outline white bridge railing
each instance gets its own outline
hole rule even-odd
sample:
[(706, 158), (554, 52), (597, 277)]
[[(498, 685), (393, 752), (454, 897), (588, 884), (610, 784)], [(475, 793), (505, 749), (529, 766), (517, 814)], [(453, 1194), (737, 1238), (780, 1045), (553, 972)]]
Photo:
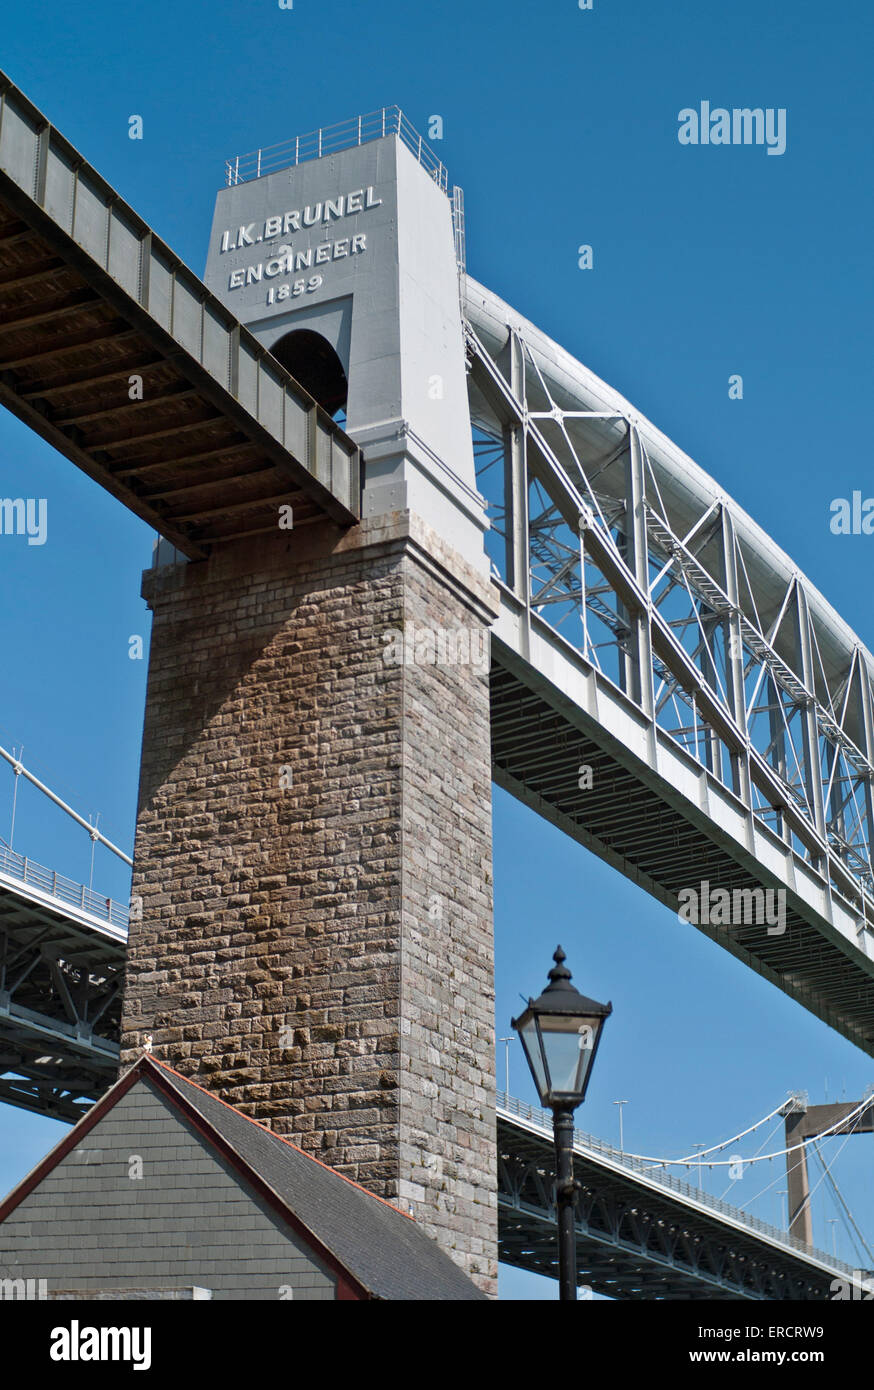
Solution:
[(447, 190), (447, 170), (397, 106), (389, 106), (328, 127), (324, 127), (256, 151), (230, 158), (225, 162), (226, 182), (228, 186), (258, 178), (267, 173), (294, 166), (393, 134), (397, 135), (441, 188)]
[(115, 926), (126, 930), (129, 925), (129, 908), (41, 865), (0, 843), (0, 872), (53, 897), (66, 904), (78, 908)]
[[(818, 1264), (858, 1278), (859, 1271), (833, 1256), (806, 1244), (787, 1232), (762, 1221), (749, 1213), (673, 1176), (649, 1162), (638, 1159), (585, 1132), (574, 1128), (574, 1147), (594, 1152), (681, 1197), (694, 1202), (747, 1227), (771, 1241), (815, 1259)], [(502, 1091), (497, 1091), (497, 1108), (509, 1116), (516, 1116), (534, 1125), (552, 1145), (553, 1139), (552, 1114), (522, 1102)]]

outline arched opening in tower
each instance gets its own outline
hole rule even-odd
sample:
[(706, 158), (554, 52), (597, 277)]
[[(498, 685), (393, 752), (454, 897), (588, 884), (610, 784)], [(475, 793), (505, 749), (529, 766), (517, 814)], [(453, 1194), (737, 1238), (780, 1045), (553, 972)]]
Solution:
[(271, 348), (272, 354), (285, 368), (332, 417), (344, 424), (348, 389), (347, 377), (340, 359), (333, 347), (321, 334), (308, 329), (297, 329), (284, 334)]

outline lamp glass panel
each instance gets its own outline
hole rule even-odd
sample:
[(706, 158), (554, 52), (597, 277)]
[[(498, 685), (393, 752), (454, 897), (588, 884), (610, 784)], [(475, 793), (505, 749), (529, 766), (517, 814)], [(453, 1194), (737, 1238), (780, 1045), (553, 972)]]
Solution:
[(549, 1089), (535, 1017), (530, 1013), (519, 1023), (519, 1031), (529, 1062), (541, 1100), (544, 1104)]
[(550, 1089), (553, 1095), (568, 1095), (581, 1094), (584, 1088), (593, 1050), (597, 1037), (600, 1020), (576, 1018), (563, 1018), (559, 1016), (541, 1016), (540, 1023), (550, 1076)]

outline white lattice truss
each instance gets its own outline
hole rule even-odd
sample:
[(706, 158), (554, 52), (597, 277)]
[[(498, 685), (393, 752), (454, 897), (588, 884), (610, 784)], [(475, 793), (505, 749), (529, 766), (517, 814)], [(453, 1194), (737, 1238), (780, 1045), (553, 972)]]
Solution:
[(873, 956), (868, 928), (874, 921), (871, 845), (874, 738), (871, 654), (790, 560), (708, 476), (607, 386), (482, 287), (467, 279), (466, 298), (470, 396), (479, 487), (488, 504), (491, 569), (530, 627), (536, 618), (635, 704), (651, 725), (676, 742), (791, 853), (820, 879), (830, 910), (836, 894), (855, 927), (856, 943), (868, 962)]

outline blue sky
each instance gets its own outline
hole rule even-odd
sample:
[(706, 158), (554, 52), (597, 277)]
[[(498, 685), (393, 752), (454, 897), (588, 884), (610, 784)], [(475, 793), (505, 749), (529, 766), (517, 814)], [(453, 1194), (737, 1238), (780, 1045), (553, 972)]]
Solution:
[[(408, 3), (299, 0), (286, 12), (273, 0), (153, 0), (147, 8), (92, 0), (71, 7), (37, 1), (4, 14), (3, 69), (199, 274), (225, 157), (395, 102), (421, 131), (440, 113), (445, 137), (434, 147), (466, 194), (468, 268), (623, 393), (715, 477), (790, 554), (870, 646), (874, 643), (870, 598), (874, 538), (831, 535), (830, 500), (873, 491), (867, 411), (872, 375), (870, 8), (861, 0), (836, 4), (743, 0), (731, 5), (604, 0), (581, 12), (575, 0)], [(860, 1052), (558, 832), (496, 791), (495, 827), (498, 1035), (505, 1034), (520, 993), (537, 992), (559, 938), (581, 989), (615, 1004), (580, 1124), (606, 1139), (618, 1137), (616, 1099), (626, 1099), (626, 1147), (674, 1155), (734, 1133), (777, 1105), (788, 1089), (807, 1089), (813, 1101), (858, 1096), (874, 1078), (874, 1065)], [(138, 583), (153, 541), (149, 530), (6, 413), (0, 416), (0, 495), (49, 498), (49, 541), (41, 548), (0, 540), (0, 742), (25, 746), (25, 761), (120, 844), (132, 844), (146, 662), (128, 660), (128, 637), (149, 632)], [(677, 113), (700, 104), (786, 108), (787, 152), (770, 158), (761, 147), (682, 147), (677, 140)], [(15, 845), (72, 877), (88, 876), (88, 839), (22, 789)], [(55, 1124), (8, 1109), (0, 1111), (0, 1189), (7, 1190), (62, 1132)], [(874, 1136), (850, 1141), (835, 1172), (858, 1221), (874, 1236)], [(774, 1181), (753, 1211), (768, 1221), (780, 1218), (776, 1163), (753, 1170), (731, 1194), (741, 1203)], [(816, 1239), (856, 1263), (819, 1191), (813, 1205)], [(124, 899), (124, 867), (98, 851), (94, 886)], [(512, 1296), (544, 1296), (543, 1284), (511, 1272), (501, 1287)], [(0, 835), (7, 836), (12, 777), (0, 768)], [(511, 1047), (511, 1089), (533, 1099), (515, 1044)], [(729, 374), (743, 374), (744, 400), (728, 400)], [(593, 245), (594, 269), (577, 269), (579, 244)], [(144, 140), (128, 140), (128, 117), (143, 115)]]

